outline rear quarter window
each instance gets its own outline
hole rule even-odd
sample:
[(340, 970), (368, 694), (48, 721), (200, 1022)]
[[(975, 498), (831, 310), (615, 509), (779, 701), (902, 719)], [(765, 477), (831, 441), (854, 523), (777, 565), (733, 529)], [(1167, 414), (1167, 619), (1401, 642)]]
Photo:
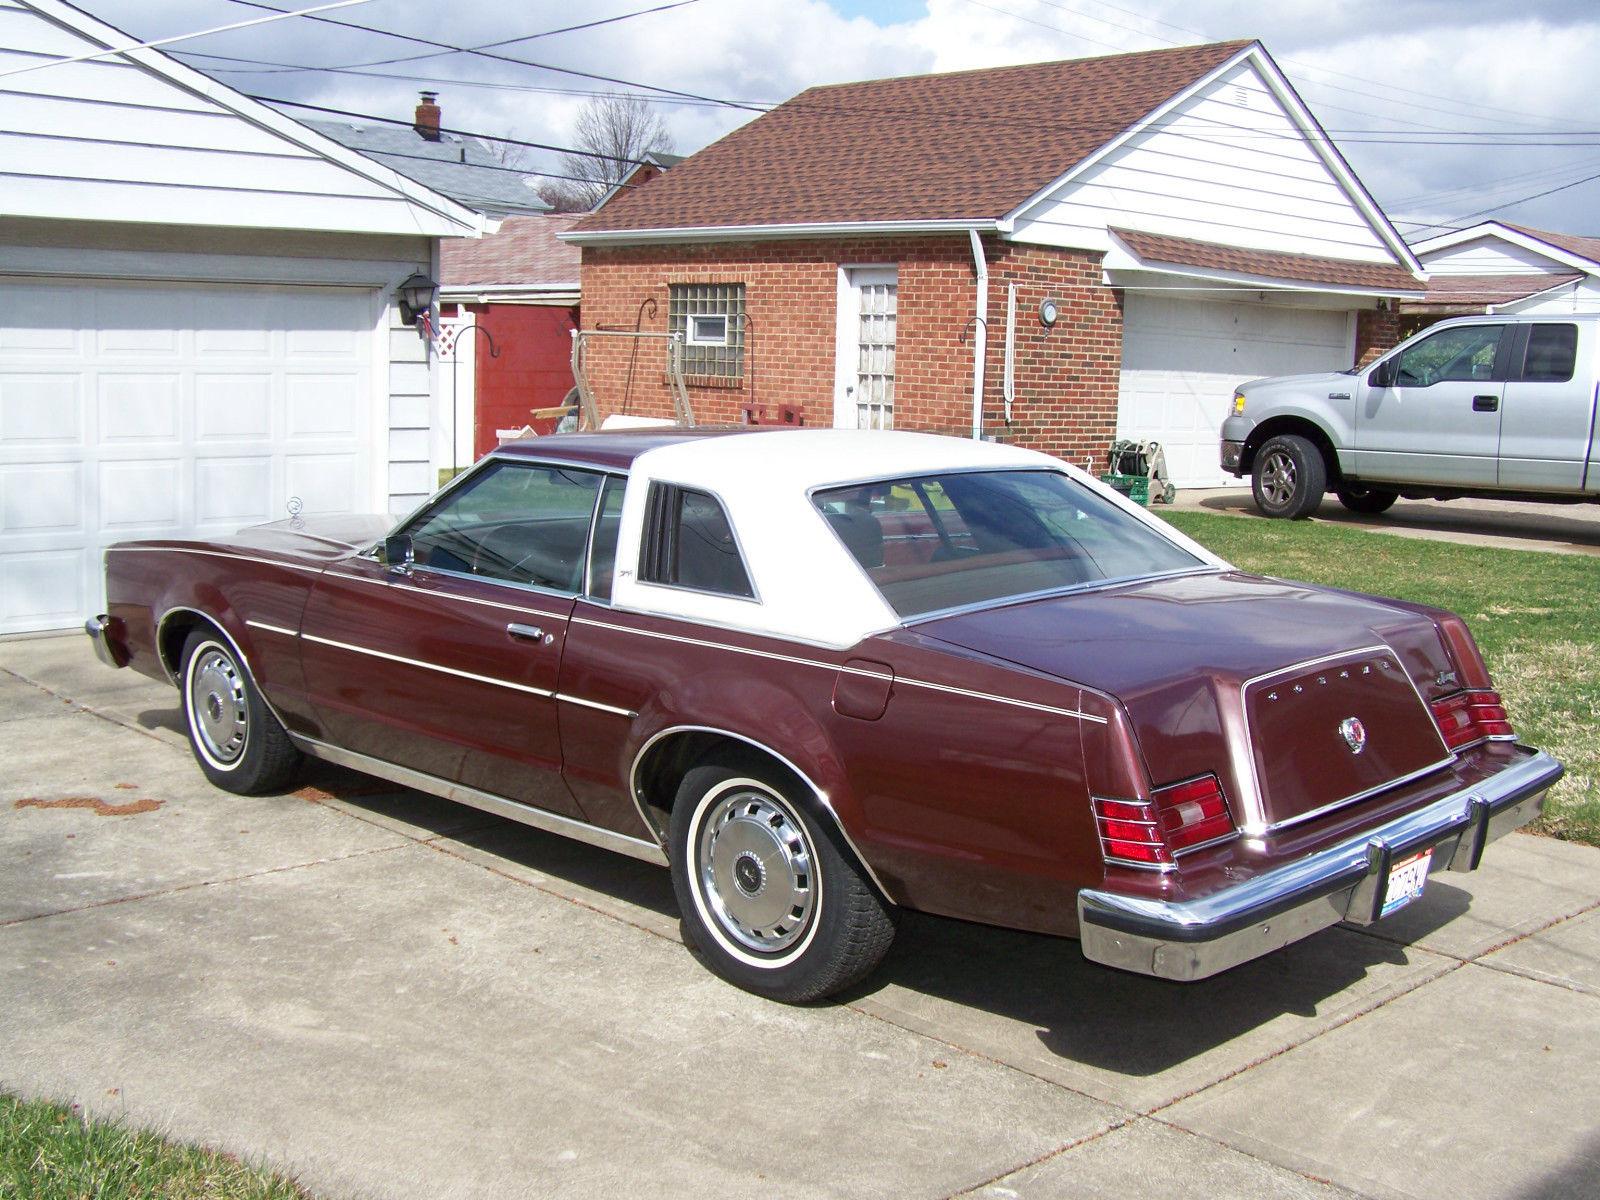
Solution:
[(756, 598), (746, 564), (724, 507), (717, 498), (705, 492), (670, 484), (654, 483), (648, 499), (638, 578), (644, 582), (750, 599)]

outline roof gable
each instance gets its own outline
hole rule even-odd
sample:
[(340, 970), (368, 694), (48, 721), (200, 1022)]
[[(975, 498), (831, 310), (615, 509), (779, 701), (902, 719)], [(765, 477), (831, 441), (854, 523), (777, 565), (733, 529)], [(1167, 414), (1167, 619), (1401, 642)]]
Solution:
[[(439, 236), (471, 235), (483, 230), (483, 216), (212, 80), (60, 0), (0, 0), (0, 71), (20, 71), (5, 80), (7, 131), (0, 135), (0, 153), (11, 166), (0, 215), (187, 225), (324, 230)], [(119, 52), (81, 62), (55, 63), (57, 59), (118, 47)]]
[(1064, 173), (1253, 43), (1234, 42), (1095, 58), (814, 87), (712, 144), (634, 194), (619, 197), (575, 226), (574, 235), (623, 231), (1000, 220)]
[(1464, 229), (1451, 231), (1416, 243), (1413, 248), (1418, 255), (1432, 263), (1459, 257), (1464, 261), (1476, 251), (1479, 260), (1473, 268), (1479, 275), (1499, 272), (1485, 260), (1494, 256), (1494, 242), (1502, 243), (1507, 273), (1525, 272), (1531, 269), (1576, 270), (1592, 275), (1600, 275), (1600, 238), (1549, 232), (1497, 221), (1487, 221)]

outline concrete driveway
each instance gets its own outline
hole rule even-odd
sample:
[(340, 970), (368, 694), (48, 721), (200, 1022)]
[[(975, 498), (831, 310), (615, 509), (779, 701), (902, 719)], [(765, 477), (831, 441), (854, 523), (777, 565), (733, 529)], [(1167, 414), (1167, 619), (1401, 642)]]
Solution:
[(1600, 851), (1517, 834), (1494, 845), (1482, 872), (1434, 877), (1423, 900), (1376, 931), (1336, 930), (1200, 985), (1170, 985), (1086, 964), (1073, 943), (911, 916), (882, 971), (843, 1003), (802, 1009), (769, 1004), (719, 983), (684, 950), (665, 872), (350, 774), (321, 769), (291, 795), (246, 800), (210, 789), (191, 762), (170, 689), (95, 664), (81, 637), (0, 641), (0, 854), (0, 1088), (67, 1101), (269, 1163), (326, 1197), (690, 1196), (991, 1197), (1596, 1197), (1600, 1182)]
[[(1374, 533), (1518, 549), (1600, 556), (1600, 504), (1557, 504), (1494, 500), (1399, 500), (1385, 514), (1366, 516), (1349, 512), (1329, 493), (1311, 519), (1351, 525)], [(1264, 520), (1254, 506), (1249, 486), (1215, 489), (1180, 489), (1172, 509), (1199, 511)]]

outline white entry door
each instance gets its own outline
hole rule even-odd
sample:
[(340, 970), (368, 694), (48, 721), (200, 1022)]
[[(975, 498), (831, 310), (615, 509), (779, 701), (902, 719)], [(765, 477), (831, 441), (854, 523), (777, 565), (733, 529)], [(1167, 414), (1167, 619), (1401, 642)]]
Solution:
[(889, 429), (894, 427), (895, 350), (897, 330), (897, 272), (895, 268), (842, 268), (840, 278), (834, 423), (839, 428)]
[(105, 546), (124, 539), (208, 536), (287, 516), (287, 500), (298, 497), (305, 515), (368, 511), (376, 493), (372, 444), (377, 422), (371, 372), (378, 309), (371, 289), (24, 281), (0, 281), (0, 633), (66, 628), (103, 609), (101, 557)]
[(1353, 362), (1353, 316), (1352, 312), (1178, 299), (1130, 291), (1126, 293), (1117, 437), (1157, 442), (1163, 446), (1171, 479), (1179, 487), (1218, 487), (1239, 483), (1219, 466), (1220, 429), (1237, 385), (1255, 378), (1345, 369)]

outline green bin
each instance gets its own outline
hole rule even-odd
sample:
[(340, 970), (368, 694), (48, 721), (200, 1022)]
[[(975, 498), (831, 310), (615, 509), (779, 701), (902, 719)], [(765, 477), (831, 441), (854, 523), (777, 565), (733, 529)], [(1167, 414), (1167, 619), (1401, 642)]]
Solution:
[(1138, 504), (1148, 506), (1149, 500), (1149, 483), (1148, 476), (1118, 473), (1100, 474), (1099, 479)]

